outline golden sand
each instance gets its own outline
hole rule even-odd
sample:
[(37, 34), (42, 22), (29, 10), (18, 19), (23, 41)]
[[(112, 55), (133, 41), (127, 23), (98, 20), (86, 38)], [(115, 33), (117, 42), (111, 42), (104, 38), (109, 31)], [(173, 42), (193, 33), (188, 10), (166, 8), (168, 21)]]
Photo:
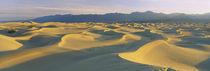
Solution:
[[(210, 27), (210, 26), (199, 27), (203, 25), (202, 23), (198, 28), (194, 24), (178, 24), (156, 23), (115, 23), (111, 24), (103, 23), (67, 23), (51, 22), (47, 23), (23, 22), (25, 23), (17, 22), (11, 23), (0, 23), (0, 52), (4, 52), (0, 54), (0, 71), (4, 69), (9, 69), (24, 63), (38, 59), (43, 57), (60, 53), (76, 51), (80, 51), (84, 50), (89, 49), (119, 45), (125, 45), (135, 43), (134, 45), (126, 46), (121, 47), (129, 47), (123, 50), (128, 52), (120, 52), (119, 56), (124, 59), (133, 62), (146, 65), (150, 65), (165, 68), (167, 68), (163, 70), (167, 70), (169, 68), (180, 71), (196, 71), (203, 70), (198, 65), (205, 61), (207, 61), (210, 55), (209, 50), (210, 50), (210, 46), (205, 39), (209, 39), (209, 32), (205, 29)], [(128, 50), (134, 47), (140, 47), (136, 50), (132, 51)], [(144, 45), (136, 45), (136, 43), (141, 44), (143, 42), (149, 42)], [(6, 33), (10, 30), (15, 30), (15, 33)], [(198, 41), (195, 39), (201, 39), (206, 41)], [(162, 37), (155, 37), (155, 35), (159, 35)], [(200, 33), (193, 32), (198, 30)], [(188, 28), (192, 26), (196, 28)], [(192, 46), (196, 44), (198, 46)]]

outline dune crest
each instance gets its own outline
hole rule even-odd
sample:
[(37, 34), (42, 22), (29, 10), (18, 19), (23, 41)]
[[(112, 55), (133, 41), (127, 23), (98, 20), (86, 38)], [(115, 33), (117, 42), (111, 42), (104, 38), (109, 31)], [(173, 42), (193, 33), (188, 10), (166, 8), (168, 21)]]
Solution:
[[(27, 45), (22, 49), (18, 51), (14, 51), (13, 53), (6, 53), (2, 55), (0, 55), (0, 69), (3, 69), (15, 66), (35, 59), (54, 54), (58, 53), (67, 52), (74, 50), (81, 50), (89, 48), (98, 47), (109, 46), (127, 43), (133, 42), (137, 40), (141, 40), (141, 37), (127, 32), (118, 31), (114, 31), (112, 29), (104, 27), (104, 26), (90, 25), (86, 23), (77, 23), (73, 24), (59, 23), (46, 23), (42, 24), (36, 23), (28, 24), (30, 23), (10, 23), (6, 24), (2, 24), (2, 25), (7, 26), (9, 25), (14, 27), (19, 30), (22, 29), (27, 30), (31, 30), (26, 32), (21, 32), (22, 36), (7, 37), (8, 36), (0, 37), (2, 38), (6, 37), (10, 39), (14, 41), (17, 40), (24, 41), (24, 43), (22, 43)], [(116, 39), (102, 40), (97, 40), (97, 38), (102, 38), (104, 32), (108, 32), (108, 35), (109, 31), (113, 31), (110, 34), (114, 34), (112, 35), (119, 36), (112, 33), (122, 33), (123, 36)], [(52, 41), (45, 41), (44, 37), (45, 38), (55, 38), (62, 39), (57, 42), (53, 44), (48, 44)], [(103, 34), (99, 34), (91, 32), (93, 30), (98, 30)], [(44, 45), (46, 46), (41, 47), (37, 47), (36, 45)], [(95, 23), (99, 25), (104, 25), (104, 23)], [(20, 25), (24, 25), (25, 26), (18, 27), (16, 27)], [(17, 25), (15, 26), (11, 25), (13, 24)], [(7, 46), (5, 49), (9, 49)], [(9, 27), (5, 28), (3, 29), (9, 29), (7, 28)], [(105, 31), (101, 31), (102, 30), (107, 30)], [(25, 48), (29, 48), (30, 49), (25, 49)], [(8, 35), (12, 35), (14, 34), (10, 34)], [(49, 43), (45, 44), (45, 42)], [(14, 46), (10, 46), (13, 47), (14, 49)], [(9, 43), (4, 43), (7, 44)]]
[[(158, 70), (165, 71), (169, 70), (188, 71), (206, 71), (210, 70), (208, 66), (209, 66), (210, 47), (209, 40), (209, 26), (200, 24), (197, 27), (196, 24), (180, 24), (158, 23), (94, 23), (68, 23), (50, 22), (46, 23), (24, 22), (16, 22), (12, 23), (0, 23), (0, 42), (0, 71), (44, 71), (48, 70), (61, 71), (71, 70), (76, 71), (102, 71), (154, 71)], [(201, 29), (194, 30), (199, 27)], [(14, 31), (11, 34), (10, 31)]]
[(185, 71), (197, 71), (199, 70), (195, 68), (195, 64), (196, 65), (205, 60), (208, 59), (207, 53), (202, 51), (197, 50), (189, 48), (185, 48), (179, 47), (175, 45), (171, 44), (164, 40), (157, 40), (152, 42), (151, 42), (143, 46), (137, 50), (138, 51), (132, 52), (120, 53), (119, 56), (130, 61), (151, 65), (159, 66), (164, 67), (172, 68), (176, 70)]
[(88, 35), (76, 34), (68, 34), (70, 35), (66, 35), (61, 39), (63, 40), (59, 43), (58, 44), (59, 47), (66, 48), (73, 50), (78, 50), (85, 49), (93, 47), (97, 47), (108, 46), (120, 44), (132, 42), (137, 40), (141, 40), (141, 37), (139, 36), (134, 35), (130, 34), (128, 34), (124, 35), (121, 39), (117, 39), (109, 40), (101, 41), (95, 40), (96, 36), (100, 37), (99, 35), (95, 34)]

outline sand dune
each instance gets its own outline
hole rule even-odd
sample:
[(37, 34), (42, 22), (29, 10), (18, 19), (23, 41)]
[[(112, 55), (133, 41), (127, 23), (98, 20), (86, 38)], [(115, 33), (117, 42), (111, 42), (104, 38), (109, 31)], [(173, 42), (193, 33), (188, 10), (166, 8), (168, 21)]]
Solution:
[(15, 50), (21, 47), (22, 46), (24, 46), (22, 44), (18, 42), (14, 39), (13, 38), (2, 35), (0, 35), (0, 40), (1, 46), (0, 44), (1, 49), (0, 47), (0, 53), (2, 51), (6, 51)]
[(129, 34), (125, 35), (120, 39), (109, 40), (103, 41), (98, 41), (94, 39), (95, 38), (93, 37), (97, 35), (92, 35), (93, 36), (88, 35), (74, 34), (68, 34), (70, 35), (65, 35), (62, 39), (62, 40), (59, 44), (58, 43), (59, 47), (66, 48), (73, 50), (78, 50), (85, 49), (93, 47), (97, 47), (108, 46), (120, 44), (123, 44), (135, 41), (136, 40), (140, 40), (141, 38), (141, 37), (134, 35)]
[(136, 62), (146, 64), (160, 66), (164, 67), (171, 68), (182, 71), (199, 71), (195, 68), (195, 64), (196, 65), (205, 60), (208, 59), (208, 53), (201, 51), (193, 49), (180, 47), (174, 45), (167, 42), (163, 40), (157, 40), (152, 42), (151, 42), (141, 47), (141, 48), (134, 52), (123, 53), (119, 54), (119, 56), (125, 59), (127, 59)]
[(46, 23), (26, 22), (14, 22), (12, 23), (0, 23), (0, 62), (0, 71), (67, 71), (71, 70), (76, 71), (156, 71), (160, 70), (161, 71), (173, 70), (182, 71), (209, 71), (208, 65), (210, 65), (209, 56), (210, 44), (207, 42), (210, 42), (209, 37), (209, 31), (205, 29), (210, 27), (208, 24), (178, 24), (156, 23), (115, 23), (111, 24), (103, 23), (68, 23), (50, 22)]

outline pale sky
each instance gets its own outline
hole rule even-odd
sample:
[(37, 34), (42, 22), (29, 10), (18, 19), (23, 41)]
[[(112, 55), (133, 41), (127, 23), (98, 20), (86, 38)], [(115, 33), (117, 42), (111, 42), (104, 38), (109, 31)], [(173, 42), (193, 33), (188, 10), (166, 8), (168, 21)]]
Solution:
[(17, 20), (32, 18), (50, 15), (61, 14), (97, 14), (112, 13), (116, 12), (121, 13), (129, 13), (138, 11), (141, 12), (149, 10), (152, 11), (156, 12), (169, 13), (173, 13), (180, 12), (178, 13), (196, 14), (209, 13), (210, 11), (210, 0), (0, 0), (0, 21)]

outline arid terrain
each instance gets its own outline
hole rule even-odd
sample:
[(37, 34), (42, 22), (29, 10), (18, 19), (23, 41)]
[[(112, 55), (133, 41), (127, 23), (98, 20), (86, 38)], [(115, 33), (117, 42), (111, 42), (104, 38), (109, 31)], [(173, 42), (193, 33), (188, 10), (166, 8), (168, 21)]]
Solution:
[(46, 23), (26, 22), (10, 22), (8, 23), (0, 23), (0, 71), (176, 71), (210, 71), (210, 58), (210, 24), (194, 23), (111, 23), (68, 23), (50, 22)]

